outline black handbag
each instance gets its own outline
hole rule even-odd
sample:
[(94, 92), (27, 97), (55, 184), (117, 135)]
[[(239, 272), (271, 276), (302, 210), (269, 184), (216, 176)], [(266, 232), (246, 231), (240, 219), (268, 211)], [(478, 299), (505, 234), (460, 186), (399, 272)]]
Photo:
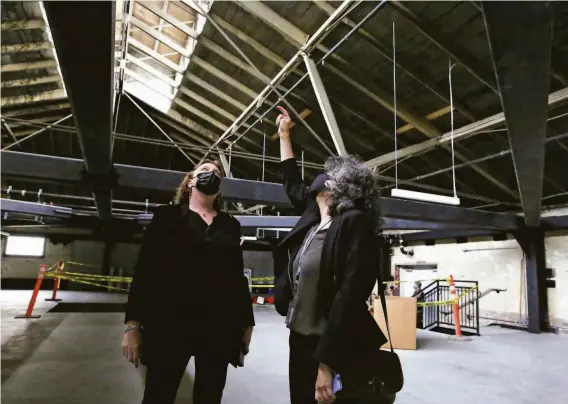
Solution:
[(378, 353), (378, 359), (376, 365), (376, 373), (370, 382), (373, 386), (374, 390), (389, 394), (393, 394), (402, 390), (404, 383), (404, 379), (401, 362), (398, 356), (394, 351), (391, 338), (386, 304), (385, 291), (385, 287), (378, 275), (377, 279), (378, 283), (378, 290), (382, 308), (384, 314), (390, 348), (390, 352), (381, 349)]
[(378, 279), (378, 290), (385, 319), (389, 343), (390, 347), (390, 351), (380, 349), (373, 355), (368, 355), (358, 361), (358, 365), (354, 368), (339, 373), (343, 384), (343, 389), (339, 393), (337, 403), (340, 404), (346, 403), (353, 404), (390, 404), (394, 402), (396, 398), (396, 393), (402, 389), (404, 382), (403, 372), (400, 360), (392, 346), (385, 296), (385, 289), (379, 276)]

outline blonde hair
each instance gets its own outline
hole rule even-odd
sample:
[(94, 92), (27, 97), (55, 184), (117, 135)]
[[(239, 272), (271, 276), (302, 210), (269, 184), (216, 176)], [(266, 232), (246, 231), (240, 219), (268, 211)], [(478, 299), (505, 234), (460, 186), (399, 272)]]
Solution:
[[(187, 174), (177, 188), (174, 200), (175, 204), (180, 204), (189, 203), (189, 198), (192, 190), (188, 187), (189, 183), (195, 176), (195, 171), (205, 164), (212, 164), (219, 169), (222, 178), (225, 174), (221, 162), (217, 160), (210, 160), (206, 159), (201, 162), (201, 164), (195, 166), (194, 169)], [(215, 201), (214, 205), (217, 209), (218, 206), (219, 196)]]

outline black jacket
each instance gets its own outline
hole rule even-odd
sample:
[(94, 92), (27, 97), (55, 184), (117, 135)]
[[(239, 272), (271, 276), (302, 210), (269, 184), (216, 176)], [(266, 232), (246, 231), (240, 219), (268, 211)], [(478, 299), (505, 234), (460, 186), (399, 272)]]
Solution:
[[(359, 210), (353, 209), (333, 218), (326, 235), (322, 252), (317, 304), (319, 312), (327, 318), (327, 325), (316, 350), (315, 356), (317, 360), (337, 370), (356, 365), (357, 361), (375, 354), (387, 340), (368, 310), (367, 301), (373, 290), (379, 271), (380, 253), (379, 238), (375, 233), (374, 225), (365, 213)], [(289, 159), (280, 163), (284, 188), (296, 211), (302, 215), (297, 224), (281, 243), (279, 247), (288, 250), (289, 263), (288, 268), (277, 279), (275, 287), (275, 304), (278, 312), (285, 317), (292, 295), (291, 266), (308, 230), (320, 220), (319, 208), (314, 198), (309, 196), (307, 189), (301, 178), (295, 159)]]
[(209, 228), (196, 213), (189, 211), (188, 205), (165, 205), (158, 208), (145, 232), (129, 294), (125, 321), (136, 320), (143, 325), (145, 333), (170, 335), (173, 330), (178, 334), (192, 335), (198, 332), (204, 334), (199, 336), (219, 339), (231, 348), (231, 355), (238, 354), (243, 329), (254, 324), (253, 310), (247, 280), (243, 272), (243, 258), (240, 243), (240, 223), (228, 213), (219, 212)]

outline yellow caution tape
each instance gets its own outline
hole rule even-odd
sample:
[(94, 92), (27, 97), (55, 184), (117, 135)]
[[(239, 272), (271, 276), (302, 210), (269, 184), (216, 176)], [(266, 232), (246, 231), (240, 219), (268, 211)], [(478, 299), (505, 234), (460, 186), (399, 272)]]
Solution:
[(73, 265), (83, 266), (88, 267), (94, 268), (98, 268), (100, 267), (91, 264), (87, 264), (78, 262), (70, 261), (65, 261), (66, 264)]
[(255, 278), (251, 278), (248, 280), (253, 281), (268, 281), (276, 279), (273, 277), (257, 277)]
[(478, 288), (477, 284), (476, 286), (472, 287), (473, 288), (468, 289), (453, 299), (443, 301), (425, 302), (417, 303), (417, 306), (423, 307), (428, 306), (438, 306), (449, 305), (458, 304), (459, 300)]
[(100, 280), (108, 280), (126, 282), (130, 283), (132, 281), (132, 277), (109, 276), (104, 275), (90, 274), (62, 271), (64, 272), (58, 272), (64, 274), (67, 276), (77, 277), (84, 278), (90, 278)]
[(89, 285), (96, 286), (108, 289), (117, 290), (127, 292), (128, 290), (126, 289), (113, 286), (106, 285), (77, 279), (77, 278), (58, 275), (57, 278), (68, 280), (72, 282), (80, 283)]

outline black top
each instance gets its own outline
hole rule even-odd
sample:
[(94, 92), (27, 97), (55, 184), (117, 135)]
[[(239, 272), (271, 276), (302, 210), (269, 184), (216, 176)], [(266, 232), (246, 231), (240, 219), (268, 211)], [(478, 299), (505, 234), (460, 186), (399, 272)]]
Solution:
[[(288, 316), (288, 328), (302, 335), (320, 335), (324, 332), (326, 323), (325, 317), (316, 311), (317, 301), (316, 301), (320, 272), (320, 265), (323, 246), (327, 229), (324, 229), (315, 234), (311, 240), (305, 239), (302, 248), (303, 254), (298, 254), (292, 266), (293, 280), (296, 284), (296, 292), (290, 305)], [(308, 246), (305, 242), (309, 242)]]
[[(367, 301), (375, 285), (381, 260), (380, 238), (376, 235), (373, 221), (361, 210), (353, 209), (334, 217), (327, 231), (322, 248), (316, 303), (316, 310), (326, 318), (326, 325), (315, 352), (315, 359), (339, 371), (364, 362), (378, 354), (380, 348), (387, 340), (368, 310)], [(281, 315), (286, 316), (292, 296), (292, 265), (307, 232), (321, 220), (318, 206), (314, 197), (310, 197), (307, 188), (303, 182), (295, 158), (282, 161), (280, 166), (284, 188), (297, 213), (302, 215), (297, 224), (281, 243), (280, 247), (286, 250), (289, 258), (288, 268), (278, 277), (275, 286), (275, 307)]]
[(186, 329), (192, 333), (203, 332), (212, 335), (223, 333), (229, 334), (255, 324), (247, 279), (243, 272), (244, 267), (240, 239), (240, 223), (230, 215), (219, 211), (210, 226), (196, 213), (188, 209), (188, 205), (159, 206), (146, 230), (130, 290), (125, 321), (134, 320), (141, 322), (145, 328), (175, 327), (179, 330)]

